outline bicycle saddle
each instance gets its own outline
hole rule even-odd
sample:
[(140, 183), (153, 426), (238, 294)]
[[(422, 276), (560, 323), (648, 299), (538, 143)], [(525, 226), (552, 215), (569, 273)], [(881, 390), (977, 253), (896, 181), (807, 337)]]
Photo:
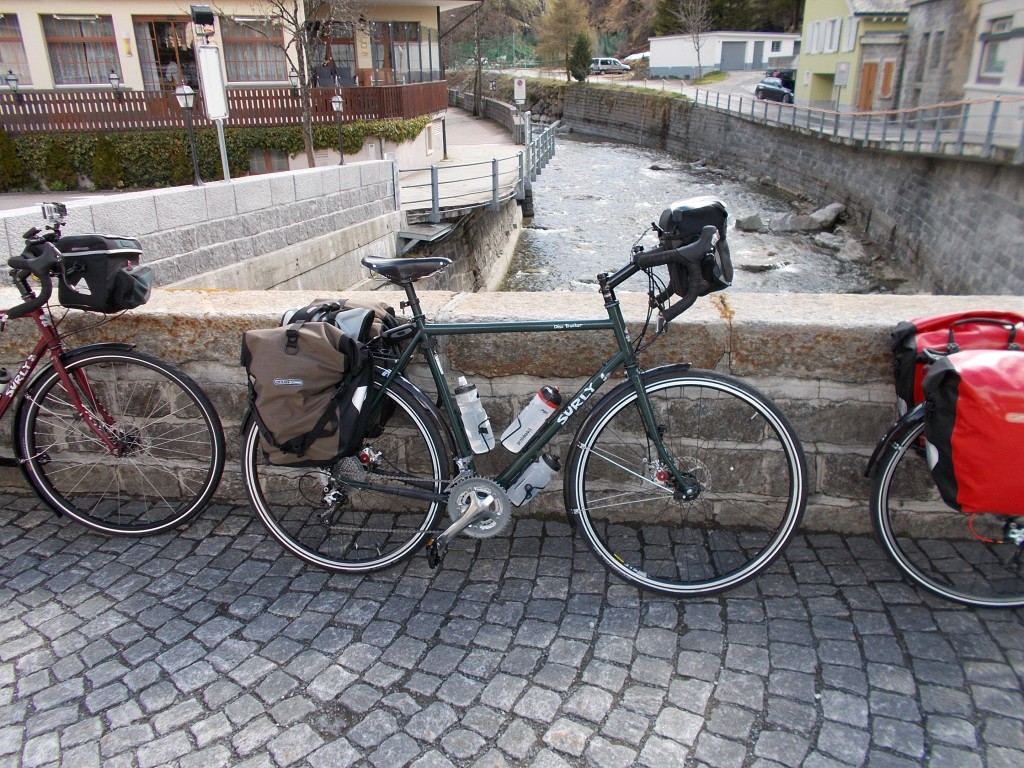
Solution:
[(383, 258), (365, 257), (361, 259), (362, 265), (382, 275), (390, 281), (400, 284), (407, 284), (439, 272), (451, 265), (451, 260), (443, 257), (403, 258)]

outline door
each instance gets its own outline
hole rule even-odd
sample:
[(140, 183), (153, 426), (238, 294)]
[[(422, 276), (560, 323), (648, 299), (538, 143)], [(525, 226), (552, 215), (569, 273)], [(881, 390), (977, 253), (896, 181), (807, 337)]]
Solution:
[(744, 70), (746, 42), (723, 42), (722, 47), (722, 52), (721, 69), (724, 71), (740, 71)]
[(188, 17), (165, 17), (156, 18), (135, 16), (133, 20), (136, 42), (145, 91), (172, 90), (183, 82), (197, 89), (198, 83), (194, 50), (192, 46), (191, 21)]
[(877, 76), (878, 64), (873, 62), (863, 64), (860, 73), (859, 80), (858, 95), (856, 105), (857, 111), (869, 111), (873, 108)]
[(757, 41), (754, 43), (752, 67), (753, 70), (762, 70), (765, 68), (764, 57), (764, 41)]

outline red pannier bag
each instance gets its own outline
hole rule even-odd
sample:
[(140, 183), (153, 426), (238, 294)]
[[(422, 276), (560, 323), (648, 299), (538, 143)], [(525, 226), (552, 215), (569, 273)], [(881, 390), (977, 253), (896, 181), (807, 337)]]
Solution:
[(891, 336), (891, 347), (894, 355), (893, 366), (899, 409), (901, 416), (923, 400), (922, 381), (929, 363), (938, 357), (965, 350), (980, 349), (1020, 350), (1019, 341), (1024, 335), (1024, 315), (1008, 311), (972, 310), (898, 323)]
[(922, 383), (926, 400), (925, 419), (926, 456), (936, 484), (944, 501), (953, 508), (968, 513), (1024, 514), (1024, 351), (977, 350), (958, 353), (938, 360), (931, 365)]

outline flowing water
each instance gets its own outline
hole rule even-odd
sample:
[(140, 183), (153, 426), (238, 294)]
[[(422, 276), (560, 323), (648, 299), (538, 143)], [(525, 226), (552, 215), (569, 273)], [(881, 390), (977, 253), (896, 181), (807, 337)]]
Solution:
[[(712, 195), (723, 201), (730, 215), (728, 237), (735, 271), (733, 290), (780, 293), (845, 293), (918, 292), (882, 247), (861, 244), (849, 228), (839, 226), (831, 248), (816, 243), (814, 234), (745, 232), (735, 228), (735, 218), (757, 213), (765, 223), (783, 213), (797, 211), (793, 199), (775, 189), (714, 168), (696, 168), (666, 153), (613, 142), (583, 139), (572, 135), (559, 137), (556, 153), (534, 185), (534, 219), (526, 221), (502, 290), (526, 291), (595, 290), (597, 273), (613, 270), (627, 262), (632, 245), (672, 202), (690, 197)], [(657, 241), (650, 233), (641, 242), (650, 249)], [(633, 289), (646, 290), (639, 276)], [(847, 242), (840, 251), (835, 248), (843, 239)]]

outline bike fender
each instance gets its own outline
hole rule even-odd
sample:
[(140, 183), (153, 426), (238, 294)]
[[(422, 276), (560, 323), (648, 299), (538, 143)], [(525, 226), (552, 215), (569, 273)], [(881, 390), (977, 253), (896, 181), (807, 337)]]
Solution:
[(910, 431), (924, 418), (925, 404), (920, 403), (905, 414), (892, 425), (880, 439), (876, 445), (864, 471), (864, 477), (869, 478), (873, 477), (877, 465), (882, 456), (895, 444), (900, 442), (905, 436)]
[(135, 345), (126, 343), (116, 342), (98, 342), (100, 343), (89, 344), (69, 350), (61, 354), (60, 358), (63, 363), (67, 364), (83, 354), (106, 350), (113, 351), (126, 351), (134, 349)]

